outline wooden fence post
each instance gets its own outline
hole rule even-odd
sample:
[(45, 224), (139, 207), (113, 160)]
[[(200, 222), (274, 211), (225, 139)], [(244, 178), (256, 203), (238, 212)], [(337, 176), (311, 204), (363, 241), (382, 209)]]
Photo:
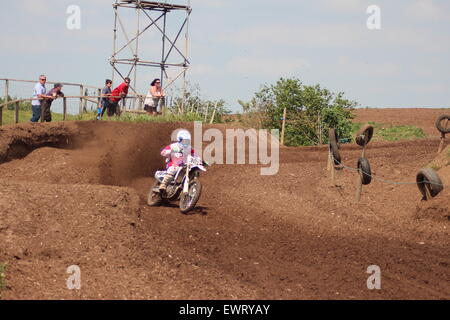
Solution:
[(82, 98), (84, 94), (84, 89), (83, 85), (80, 85), (80, 99), (79, 112), (80, 116), (82, 115), (83, 111), (83, 98)]
[[(444, 148), (445, 143), (446, 135), (445, 133), (441, 133), (441, 135), (440, 144), (438, 150), (438, 154), (442, 152)], [(445, 125), (443, 126), (445, 130), (447, 130), (448, 124), (448, 119), (445, 119)]]
[(282, 121), (282, 125), (281, 140), (281, 145), (284, 146), (285, 129), (287, 113), (287, 108), (284, 108)]
[(63, 121), (66, 121), (67, 119), (67, 99), (65, 96), (63, 99)]
[(445, 143), (446, 134), (445, 133), (441, 133), (440, 144), (438, 150), (438, 154), (439, 154), (443, 151)]
[(3, 106), (1, 106), (0, 109), (0, 128), (3, 124)]
[(218, 102), (216, 102), (215, 106), (211, 119), (210, 124), (213, 124), (214, 122), (215, 115), (217, 111), (218, 106)]
[(363, 177), (362, 175), (364, 174), (360, 171), (362, 170), (358, 170), (358, 178), (356, 184), (356, 201), (357, 203), (360, 202), (362, 190), (362, 185), (363, 185), (362, 181)]
[(207, 120), (207, 119), (209, 111), (209, 106), (210, 106), (208, 102), (206, 109), (205, 117), (204, 121), (206, 124)]
[(19, 122), (19, 114), (20, 102), (16, 102), (15, 105), (15, 123), (18, 124)]
[(97, 90), (98, 98), (98, 106), (96, 107), (100, 106), (101, 102), (101, 96), (102, 92), (101, 94), (102, 90), (100, 89)]
[(9, 100), (9, 80), (5, 80), (5, 85), (4, 92), (5, 90), (4, 94), (5, 98), (4, 98), (5, 100), (4, 101), (6, 104)]

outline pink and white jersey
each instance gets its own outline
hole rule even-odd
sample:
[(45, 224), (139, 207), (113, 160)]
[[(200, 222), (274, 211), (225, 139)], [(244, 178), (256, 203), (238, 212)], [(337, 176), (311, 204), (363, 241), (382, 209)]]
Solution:
[[(163, 157), (167, 157), (169, 161), (167, 165), (169, 167), (175, 166), (179, 166), (183, 165), (184, 161), (184, 156), (183, 151), (184, 147), (179, 143), (173, 143), (162, 150), (161, 154)], [(195, 155), (193, 147), (191, 148), (191, 155)]]

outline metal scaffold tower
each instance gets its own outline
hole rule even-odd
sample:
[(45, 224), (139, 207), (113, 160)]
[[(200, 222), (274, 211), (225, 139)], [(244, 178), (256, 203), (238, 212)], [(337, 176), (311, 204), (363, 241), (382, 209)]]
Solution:
[[(138, 79), (138, 67), (154, 67), (160, 69), (160, 79), (166, 89), (182, 77), (184, 92), (186, 88), (186, 74), (190, 65), (188, 57), (189, 31), (189, 19), (192, 11), (189, 0), (186, 5), (172, 4), (160, 2), (133, 0), (116, 0), (113, 6), (115, 16), (114, 21), (114, 30), (113, 53), (109, 60), (112, 67), (112, 81), (117, 75), (122, 79), (129, 77), (132, 81), (131, 90), (137, 93)], [(168, 14), (175, 11), (182, 13), (181, 25), (171, 29), (172, 35), (168, 31)], [(125, 22), (122, 15), (126, 9), (135, 9), (134, 21), (137, 25), (135, 33), (131, 34), (129, 30), (130, 18)], [(162, 37), (161, 42), (154, 40), (144, 42), (144, 36), (152, 32)], [(168, 68), (182, 70), (172, 75), (168, 73)], [(183, 36), (184, 32), (184, 48), (180, 46), (179, 41)], [(131, 56), (124, 55), (129, 51)], [(125, 65), (120, 69), (118, 65)]]

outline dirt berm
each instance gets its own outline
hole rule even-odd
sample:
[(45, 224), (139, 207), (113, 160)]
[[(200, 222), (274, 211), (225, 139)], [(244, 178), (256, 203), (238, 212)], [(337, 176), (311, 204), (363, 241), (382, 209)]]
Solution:
[[(172, 131), (183, 126), (192, 130), (192, 124), (137, 124), (106, 122), (71, 122), (48, 124), (25, 124), (0, 128), (0, 264), (6, 264), (6, 289), (2, 293), (2, 299), (413, 299), (450, 299), (450, 245), (449, 194), (447, 190), (428, 203), (422, 202), (417, 186), (410, 184), (388, 184), (377, 181), (364, 187), (361, 203), (354, 203), (356, 173), (346, 170), (337, 172), (338, 187), (332, 187), (326, 165), (326, 147), (281, 148), (279, 174), (261, 177), (258, 165), (213, 165), (201, 178), (205, 188), (197, 208), (191, 215), (182, 215), (175, 205), (152, 209), (145, 205), (145, 195), (152, 182), (153, 172), (164, 165), (159, 150), (169, 142)], [(416, 172), (434, 160), (439, 141), (432, 138), (392, 143), (375, 143), (366, 151), (374, 173), (379, 177), (395, 181), (415, 181)], [(380, 266), (382, 273), (382, 290), (367, 290), (367, 269), (371, 264)], [(69, 290), (66, 284), (68, 267), (74, 265), (81, 268), (81, 290)], [(344, 164), (354, 167), (360, 154), (359, 146), (345, 145), (341, 151)], [(438, 171), (446, 184), (450, 183), (449, 167), (444, 166)], [(226, 126), (215, 126), (221, 131)]]

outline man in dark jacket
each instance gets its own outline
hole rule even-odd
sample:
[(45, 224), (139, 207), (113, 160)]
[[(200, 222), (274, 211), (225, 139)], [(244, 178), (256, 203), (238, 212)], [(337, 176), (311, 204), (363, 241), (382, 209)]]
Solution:
[(47, 92), (46, 96), (52, 97), (44, 100), (42, 104), (41, 111), (41, 122), (51, 122), (52, 120), (50, 109), (52, 102), (58, 98), (59, 97), (64, 97), (64, 95), (62, 91), (61, 90), (63, 86), (58, 83), (53, 86), (55, 87), (48, 92)]

